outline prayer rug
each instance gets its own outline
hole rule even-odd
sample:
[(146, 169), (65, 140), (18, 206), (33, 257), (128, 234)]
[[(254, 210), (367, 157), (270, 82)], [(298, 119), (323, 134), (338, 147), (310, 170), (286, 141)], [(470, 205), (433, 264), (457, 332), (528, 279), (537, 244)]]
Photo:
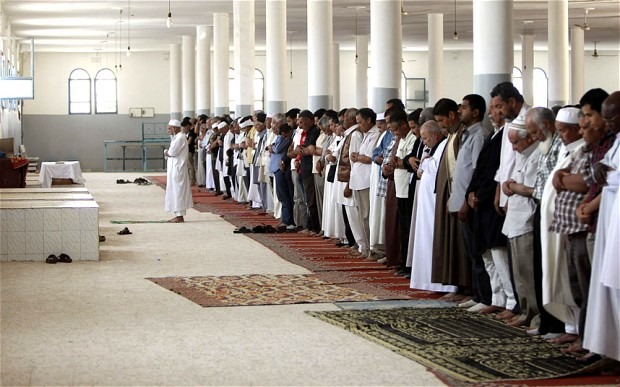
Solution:
[(286, 275), (252, 274), (253, 275), (148, 278), (147, 279), (190, 300), (204, 307), (244, 306), (261, 305), (277, 305), (307, 303), (325, 303), (405, 299), (409, 297), (370, 286), (364, 283), (349, 281), (342, 281), (336, 284), (324, 280), (313, 274)]
[(573, 356), (561, 352), (562, 345), (549, 343), (541, 338), (528, 335), (523, 330), (508, 326), (484, 314), (470, 313), (460, 308), (421, 309), (417, 308), (397, 308), (384, 310), (351, 310), (332, 312), (305, 312), (312, 316), (371, 340), (428, 367), (438, 374), (443, 374), (459, 381), (476, 383), (498, 381), (521, 381), (562, 377), (599, 368), (605, 360), (586, 367)]

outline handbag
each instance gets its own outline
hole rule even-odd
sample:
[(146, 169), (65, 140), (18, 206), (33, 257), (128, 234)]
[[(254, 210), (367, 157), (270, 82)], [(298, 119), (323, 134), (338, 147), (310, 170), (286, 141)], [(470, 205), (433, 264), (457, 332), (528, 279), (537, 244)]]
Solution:
[(327, 181), (331, 183), (333, 183), (335, 179), (335, 175), (337, 168), (338, 167), (334, 164), (335, 165), (330, 165), (327, 176)]

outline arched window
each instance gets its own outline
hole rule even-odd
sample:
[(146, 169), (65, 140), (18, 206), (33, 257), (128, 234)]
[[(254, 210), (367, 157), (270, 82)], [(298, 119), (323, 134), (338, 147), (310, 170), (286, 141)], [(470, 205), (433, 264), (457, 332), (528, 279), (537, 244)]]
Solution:
[(254, 75), (254, 110), (264, 110), (264, 75), (259, 69), (255, 68)]
[(533, 106), (539, 106), (548, 107), (548, 78), (546, 72), (542, 68), (536, 67), (533, 70), (533, 80), (534, 84), (533, 97)]
[[(259, 69), (255, 68), (254, 73), (254, 79), (253, 83), (254, 87), (254, 110), (264, 110), (264, 75)], [(235, 111), (236, 105), (236, 101), (233, 96), (237, 96), (238, 86), (235, 71), (233, 68), (229, 68), (229, 109), (231, 113)]]
[(115, 114), (118, 112), (117, 107), (117, 80), (113, 71), (107, 68), (105, 68), (98, 71), (95, 77), (95, 114), (106, 114), (110, 113)]
[(68, 80), (69, 96), (69, 114), (91, 114), (91, 79), (89, 73), (85, 70), (81, 68), (77, 68), (71, 72)]
[(512, 81), (514, 86), (518, 89), (521, 94), (523, 94), (523, 80), (522, 71), (517, 67), (513, 67), (512, 74)]

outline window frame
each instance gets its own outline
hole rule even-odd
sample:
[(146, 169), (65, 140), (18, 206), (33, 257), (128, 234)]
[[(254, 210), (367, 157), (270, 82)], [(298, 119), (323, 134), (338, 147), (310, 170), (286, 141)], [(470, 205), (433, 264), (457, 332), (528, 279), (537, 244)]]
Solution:
[[(70, 72), (68, 80), (68, 115), (88, 115), (92, 114), (92, 79), (88, 71), (83, 68), (75, 68)], [(88, 101), (80, 101), (76, 102), (72, 100), (72, 83), (79, 81), (83, 82), (87, 80), (88, 86)], [(73, 104), (79, 104), (77, 103), (86, 105), (87, 102), (88, 106), (88, 112), (74, 112), (72, 109)], [(89, 78), (72, 78), (76, 72), (85, 74)]]
[[(106, 67), (99, 70), (97, 72), (94, 79), (94, 94), (95, 114), (118, 114), (118, 91), (117, 78), (115, 73), (111, 69)], [(98, 84), (99, 81), (104, 81), (108, 82), (113, 81), (114, 97), (114, 111), (99, 111), (99, 104), (97, 100), (98, 92), (97, 94)], [(102, 72), (105, 74), (105, 72), (109, 72), (113, 78), (101, 78), (99, 77)]]

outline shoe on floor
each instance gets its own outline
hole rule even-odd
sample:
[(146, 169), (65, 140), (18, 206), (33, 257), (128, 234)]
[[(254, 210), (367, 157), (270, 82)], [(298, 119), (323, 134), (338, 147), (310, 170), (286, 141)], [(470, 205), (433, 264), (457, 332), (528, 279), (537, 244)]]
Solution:
[(119, 235), (127, 235), (132, 234), (126, 226), (125, 228), (117, 233)]
[(57, 257), (55, 255), (51, 254), (46, 258), (46, 260), (45, 262), (49, 264), (56, 264), (57, 262)]
[(472, 299), (469, 300), (458, 304), (457, 303), (457, 307), (462, 308), (470, 308), (479, 304)]
[(477, 303), (477, 304), (467, 309), (468, 312), (477, 313), (484, 309), (488, 307), (488, 305), (481, 303)]

